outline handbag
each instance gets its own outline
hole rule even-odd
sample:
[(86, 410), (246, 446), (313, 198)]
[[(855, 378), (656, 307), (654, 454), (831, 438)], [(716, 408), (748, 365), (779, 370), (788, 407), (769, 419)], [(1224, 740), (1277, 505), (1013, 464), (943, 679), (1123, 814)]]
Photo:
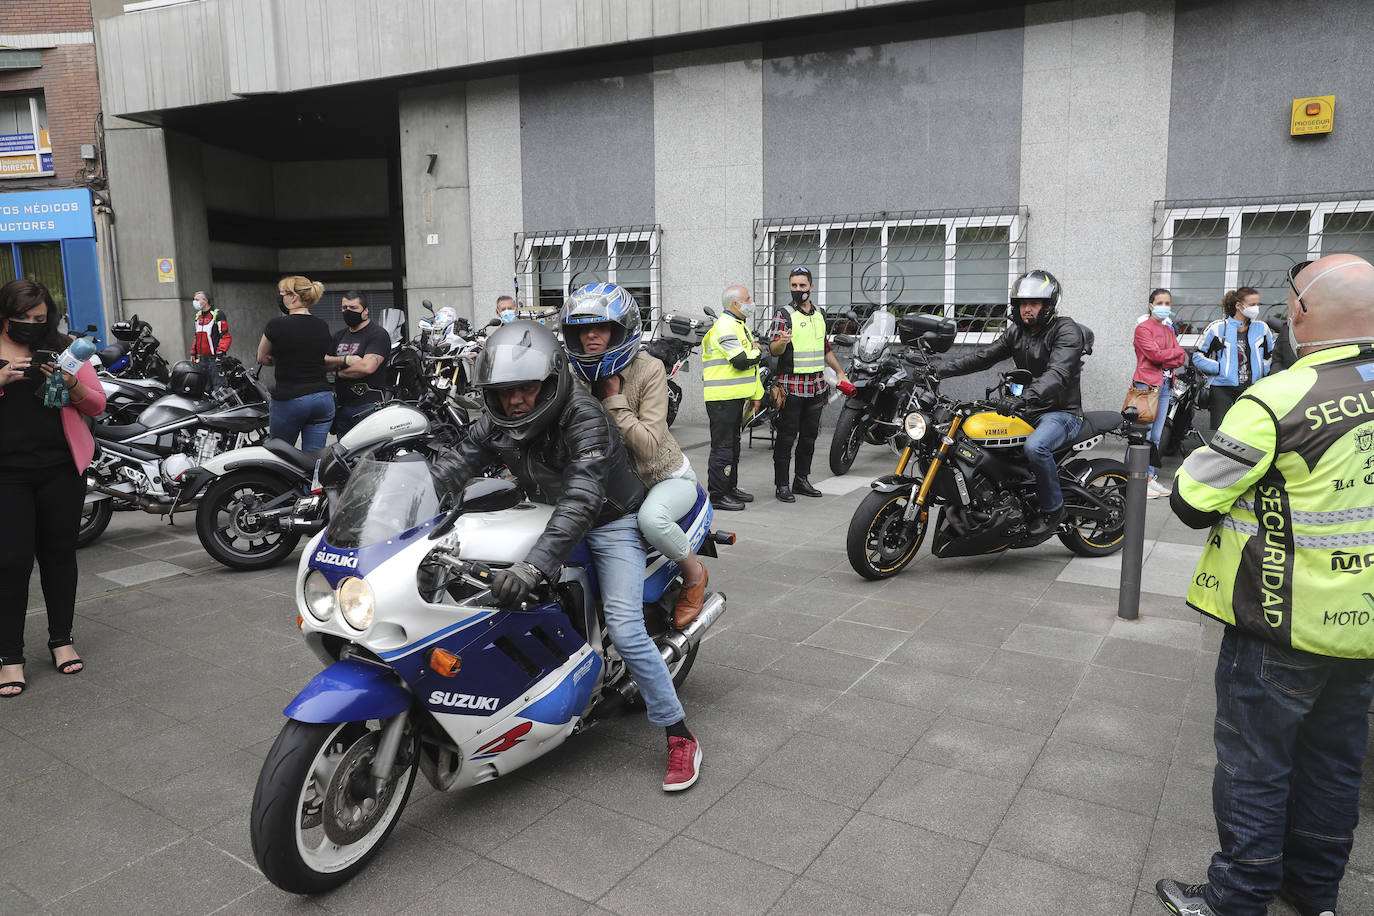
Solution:
[(1134, 407), (1138, 411), (1137, 422), (1142, 423), (1152, 423), (1156, 418), (1158, 410), (1159, 394), (1159, 387), (1137, 388), (1132, 385), (1128, 392), (1122, 407), (1123, 412), (1128, 408)]

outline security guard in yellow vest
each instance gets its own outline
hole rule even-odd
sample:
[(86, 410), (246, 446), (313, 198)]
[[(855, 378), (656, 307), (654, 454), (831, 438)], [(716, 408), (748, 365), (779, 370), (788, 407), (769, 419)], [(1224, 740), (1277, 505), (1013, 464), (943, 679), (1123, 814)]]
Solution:
[[(826, 339), (825, 315), (811, 301), (812, 280), (809, 268), (797, 267), (790, 272), (789, 283), (792, 304), (774, 317), (770, 332), (770, 352), (779, 357), (776, 381), (786, 390), (787, 399), (779, 415), (774, 455), (775, 496), (780, 501), (795, 502), (795, 493), (818, 498), (823, 494), (809, 482), (812, 458), (829, 389), (823, 374), (827, 364), (835, 371), (839, 384), (849, 381)], [(796, 445), (796, 464), (790, 487), (788, 483), (794, 441)]]
[(708, 462), (708, 489), (713, 507), (724, 510), (742, 510), (754, 497), (739, 488), (737, 479), (740, 447), (740, 436), (745, 405), (751, 401), (757, 401), (764, 395), (756, 367), (762, 355), (745, 320), (754, 305), (749, 290), (740, 284), (725, 289), (722, 298), (723, 311), (702, 340), (702, 354), (704, 394), (710, 429), (711, 445)]
[(1209, 446), (1190, 455), (1176, 477), (1170, 506), (1186, 525), (1211, 530), (1188, 592), (1190, 606), (1226, 624), (1217, 662), (1214, 738), (1218, 756), (1213, 796), (1221, 848), (1213, 857), (1205, 885), (1162, 879), (1156, 893), (1174, 912), (1263, 914), (1277, 892), (1300, 913), (1332, 912), (1353, 841), (1374, 679), (1374, 266), (1354, 255), (1332, 255), (1290, 271), (1289, 328), (1299, 358), (1289, 369), (1254, 383), (1227, 412)]

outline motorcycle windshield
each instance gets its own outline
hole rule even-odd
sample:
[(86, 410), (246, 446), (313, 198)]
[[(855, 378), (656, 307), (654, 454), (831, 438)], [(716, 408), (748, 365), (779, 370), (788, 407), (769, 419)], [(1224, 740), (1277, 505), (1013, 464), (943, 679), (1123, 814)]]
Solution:
[(333, 547), (353, 549), (379, 543), (400, 535), (440, 514), (439, 502), (429, 465), (422, 454), (410, 453), (387, 460), (377, 460), (371, 457), (362, 458), (350, 475), (325, 534), (325, 540)]
[(861, 329), (854, 351), (854, 358), (864, 362), (874, 362), (878, 360), (889, 343), (896, 330), (896, 318), (886, 309), (878, 309), (867, 319)]

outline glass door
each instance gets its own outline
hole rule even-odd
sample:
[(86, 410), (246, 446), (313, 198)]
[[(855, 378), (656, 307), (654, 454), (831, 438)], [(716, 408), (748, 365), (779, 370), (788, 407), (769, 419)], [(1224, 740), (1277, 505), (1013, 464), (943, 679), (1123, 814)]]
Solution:
[(67, 294), (61, 246), (60, 241), (16, 243), (14, 246), (17, 250), (20, 274), (25, 278), (38, 281), (48, 288), (61, 314), (67, 314)]

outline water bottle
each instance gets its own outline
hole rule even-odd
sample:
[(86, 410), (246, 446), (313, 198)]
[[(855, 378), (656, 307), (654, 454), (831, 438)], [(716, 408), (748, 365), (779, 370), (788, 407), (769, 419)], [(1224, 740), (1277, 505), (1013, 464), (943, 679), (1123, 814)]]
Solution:
[(96, 344), (90, 339), (84, 337), (75, 339), (63, 353), (57, 358), (58, 367), (71, 376), (75, 376), (82, 364), (88, 361), (97, 351)]

